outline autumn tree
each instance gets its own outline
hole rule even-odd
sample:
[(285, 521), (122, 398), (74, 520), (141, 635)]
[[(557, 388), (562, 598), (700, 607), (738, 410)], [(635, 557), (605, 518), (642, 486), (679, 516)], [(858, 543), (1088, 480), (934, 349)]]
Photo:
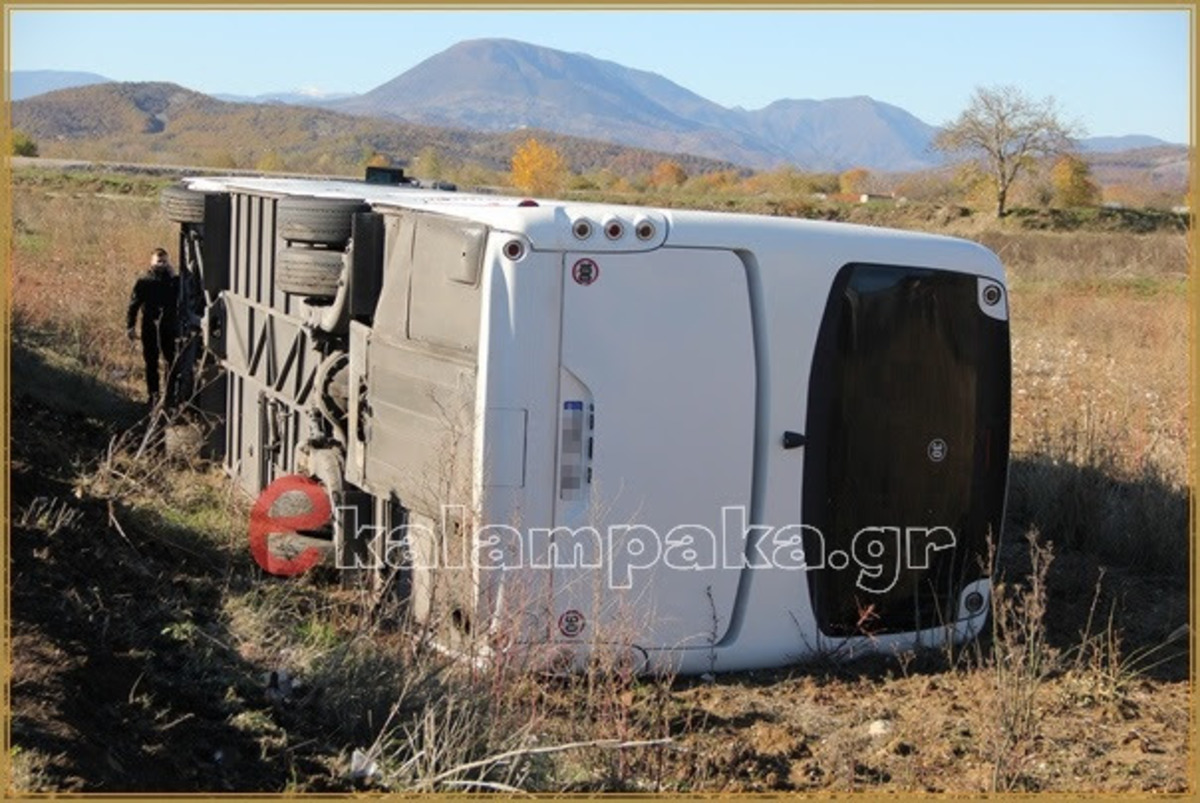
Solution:
[(364, 167), (392, 167), (392, 159), (386, 154), (375, 151), (371, 151), (366, 156), (364, 162)]
[(551, 146), (545, 145), (534, 138), (530, 138), (517, 148), (512, 159), (511, 168), (511, 180), (514, 186), (531, 195), (549, 195), (560, 191), (565, 184), (569, 171), (564, 157)]
[(1051, 179), (1055, 199), (1059, 206), (1066, 208), (1082, 207), (1095, 205), (1100, 195), (1099, 186), (1092, 180), (1090, 168), (1086, 161), (1074, 154), (1063, 154), (1055, 163), (1051, 171)]
[(857, 167), (845, 171), (838, 176), (839, 191), (844, 194), (853, 195), (860, 195), (866, 191), (867, 183), (870, 177), (869, 171), (861, 167)]
[(946, 125), (933, 141), (934, 149), (950, 154), (962, 154), (978, 160), (987, 176), (995, 201), (997, 217), (1006, 215), (1009, 191), (1017, 177), (1034, 160), (1063, 153), (1071, 149), (1073, 137), (1080, 133), (1075, 126), (1063, 121), (1052, 97), (1039, 102), (1032, 100), (1016, 87), (1002, 86), (993, 88), (977, 88), (967, 108), (953, 121)]
[(665, 160), (658, 163), (650, 173), (649, 184), (656, 188), (677, 188), (686, 182), (688, 178), (686, 171), (676, 160)]

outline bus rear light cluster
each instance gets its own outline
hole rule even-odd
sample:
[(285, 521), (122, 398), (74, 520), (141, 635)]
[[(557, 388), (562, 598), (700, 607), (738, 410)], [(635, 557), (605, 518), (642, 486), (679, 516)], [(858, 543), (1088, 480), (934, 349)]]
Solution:
[(640, 216), (634, 220), (631, 227), (627, 222), (616, 216), (610, 214), (599, 225), (587, 218), (581, 217), (574, 220), (571, 225), (571, 232), (576, 240), (585, 241), (590, 239), (599, 229), (607, 240), (615, 242), (624, 238), (630, 230), (640, 242), (650, 242), (658, 236), (658, 227), (655, 221), (648, 217)]

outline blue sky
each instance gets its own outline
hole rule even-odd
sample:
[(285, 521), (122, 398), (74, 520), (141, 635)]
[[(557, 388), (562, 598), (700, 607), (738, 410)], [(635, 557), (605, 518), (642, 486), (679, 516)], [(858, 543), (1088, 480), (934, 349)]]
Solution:
[(364, 93), (464, 38), (503, 37), (590, 55), (659, 74), (721, 105), (759, 108), (781, 98), (827, 98), (865, 95), (902, 107), (932, 125), (949, 121), (965, 106), (974, 88), (1012, 83), (1037, 99), (1054, 95), (1064, 116), (1080, 122), (1091, 136), (1144, 133), (1177, 143), (1189, 141), (1192, 16), (1181, 6), (1173, 10), (808, 10), (547, 11), (295, 10), (61, 10), (33, 6), (9, 11), (9, 69), (88, 70), (119, 81), (167, 80), (204, 93), (256, 94), (302, 89)]

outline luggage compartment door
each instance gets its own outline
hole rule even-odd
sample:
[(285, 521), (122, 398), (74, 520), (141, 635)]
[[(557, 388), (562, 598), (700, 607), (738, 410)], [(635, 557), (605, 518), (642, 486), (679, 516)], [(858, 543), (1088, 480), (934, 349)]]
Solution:
[(390, 339), (355, 322), (351, 328), (348, 478), (382, 499), (393, 494), (407, 507), (438, 520), (443, 509), (472, 509), (471, 479), (474, 424), (475, 371), (473, 364), (460, 356), (434, 352), (420, 344)]
[(743, 533), (723, 533), (723, 508), (736, 507), (749, 511), (753, 481), (756, 398), (755, 351), (747, 277), (743, 263), (732, 251), (663, 249), (641, 254), (566, 254), (565, 262), (555, 521), (554, 638), (634, 644), (647, 648), (705, 648), (717, 642), (729, 627), (744, 549)]

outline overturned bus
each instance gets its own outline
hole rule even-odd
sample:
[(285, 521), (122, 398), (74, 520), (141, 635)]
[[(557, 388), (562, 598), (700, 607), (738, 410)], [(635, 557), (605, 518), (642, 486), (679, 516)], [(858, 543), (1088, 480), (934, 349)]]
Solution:
[(641, 671), (709, 672), (775, 666), (821, 654), (902, 649), (969, 639), (990, 611), (988, 540), (999, 536), (1006, 493), (1010, 419), (1008, 300), (1003, 268), (993, 253), (972, 242), (925, 234), (794, 219), (456, 193), (385, 175), (392, 182), (197, 176), (163, 192), (163, 208), (180, 226), (181, 268), (203, 339), (195, 405), (216, 420), (215, 451), (237, 484), (277, 506), (298, 477), (328, 499), (328, 527), (278, 527), (266, 534), (269, 571), (322, 561), (356, 573), (396, 572), (413, 615), (448, 644), (472, 644), (485, 655), (522, 655), (539, 665), (576, 666), (609, 650)]

